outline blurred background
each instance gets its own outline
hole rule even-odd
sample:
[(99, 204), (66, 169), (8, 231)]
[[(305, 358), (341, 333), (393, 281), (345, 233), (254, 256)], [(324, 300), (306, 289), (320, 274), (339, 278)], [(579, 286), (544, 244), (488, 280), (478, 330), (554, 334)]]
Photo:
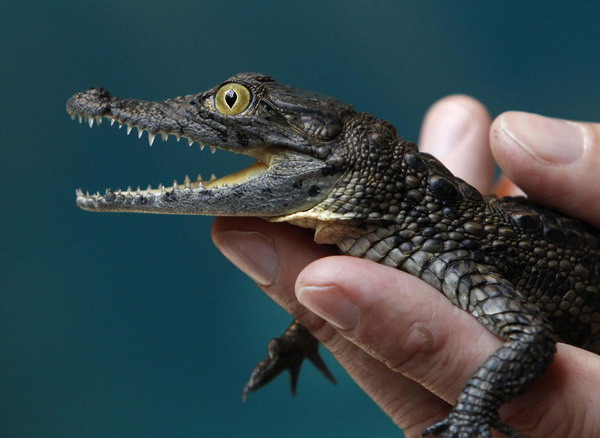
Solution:
[(241, 392), (252, 367), (265, 354), (267, 341), (285, 328), (291, 319), (213, 248), (209, 235), (212, 218), (86, 213), (75, 206), (75, 188), (89, 190), (173, 182), (187, 174), (220, 175), (243, 167), (249, 160), (217, 152), (214, 156), (173, 141), (156, 141), (154, 147), (105, 124), (93, 130), (70, 120), (63, 107), (71, 94), (91, 86), (105, 86), (117, 96), (156, 100), (202, 91), (241, 71), (260, 71), (291, 85), (337, 97), (395, 124), (403, 137), (417, 141), (421, 116), (434, 101), (450, 93), (468, 93), (484, 101), (494, 116), (512, 108), (572, 119), (600, 120), (600, 7), (593, 2), (547, 2), (319, 1), (73, 1), (5, 0), (0, 7), (1, 238), (0, 243), (0, 437), (215, 437), (400, 436), (396, 428), (326, 354), (339, 383), (333, 388), (310, 365), (303, 368), (298, 396), (289, 396), (287, 375), (240, 403)]

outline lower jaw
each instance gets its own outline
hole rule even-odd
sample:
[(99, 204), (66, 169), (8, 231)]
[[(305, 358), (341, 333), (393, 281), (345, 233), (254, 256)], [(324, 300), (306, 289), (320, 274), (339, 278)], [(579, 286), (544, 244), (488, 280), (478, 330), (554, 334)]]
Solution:
[(241, 170), (203, 184), (203, 187), (212, 189), (224, 186), (230, 186), (240, 184), (264, 174), (268, 170), (268, 166), (261, 161), (257, 161), (252, 165)]

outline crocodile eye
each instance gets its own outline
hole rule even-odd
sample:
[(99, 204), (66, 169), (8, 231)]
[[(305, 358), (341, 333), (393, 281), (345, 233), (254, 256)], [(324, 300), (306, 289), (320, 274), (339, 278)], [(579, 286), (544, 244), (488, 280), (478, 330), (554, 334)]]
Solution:
[(238, 83), (229, 83), (222, 86), (217, 92), (215, 96), (215, 104), (218, 111), (223, 114), (228, 115), (237, 115), (244, 111), (249, 107), (251, 100), (251, 94), (248, 88)]

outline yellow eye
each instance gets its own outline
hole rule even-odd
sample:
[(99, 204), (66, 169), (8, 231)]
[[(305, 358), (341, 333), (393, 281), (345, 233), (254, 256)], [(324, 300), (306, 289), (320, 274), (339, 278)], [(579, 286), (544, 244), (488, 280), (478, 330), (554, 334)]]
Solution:
[(238, 83), (229, 83), (222, 86), (215, 95), (215, 104), (218, 111), (223, 114), (228, 115), (237, 115), (244, 111), (249, 107), (251, 100), (251, 94), (248, 88)]

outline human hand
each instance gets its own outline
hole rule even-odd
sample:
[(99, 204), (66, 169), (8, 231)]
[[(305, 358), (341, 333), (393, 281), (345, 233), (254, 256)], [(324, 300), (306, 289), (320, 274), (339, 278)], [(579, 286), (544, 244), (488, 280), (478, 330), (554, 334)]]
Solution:
[[(217, 246), (237, 265), (254, 279), (262, 289), (297, 318), (328, 348), (359, 384), (410, 437), (417, 436), (427, 427), (446, 416), (466, 381), (477, 368), (503, 342), (466, 313), (456, 308), (439, 292), (412, 275), (365, 260), (343, 256), (325, 257), (337, 252), (333, 247), (313, 244), (312, 231), (256, 219), (218, 218), (212, 232)], [(433, 153), (455, 173), (485, 193), (491, 191), (493, 179), (493, 161), (489, 146), (506, 174), (536, 200), (600, 226), (599, 188), (594, 185), (595, 171), (600, 168), (600, 125), (571, 123), (523, 113), (504, 113), (491, 125), (486, 111), (479, 103), (465, 96), (452, 96), (435, 104), (426, 117), (422, 133), (421, 150)], [(600, 436), (600, 421), (594, 413), (600, 408), (600, 356), (560, 343), (556, 357), (546, 374), (525, 393), (500, 409), (503, 419), (527, 437), (577, 437)], [(510, 195), (518, 190), (514, 184), (506, 184), (504, 190)], [(577, 141), (584, 145), (578, 155), (576, 146), (564, 147)]]

